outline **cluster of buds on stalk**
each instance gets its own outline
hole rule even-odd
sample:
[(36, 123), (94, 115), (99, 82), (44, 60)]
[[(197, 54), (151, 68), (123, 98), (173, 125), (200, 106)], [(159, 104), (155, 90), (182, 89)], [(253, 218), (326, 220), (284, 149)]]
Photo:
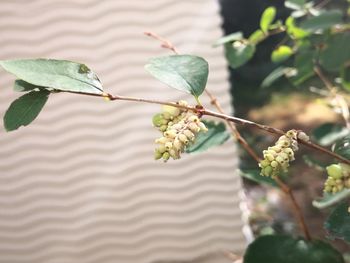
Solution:
[(286, 134), (281, 136), (275, 144), (274, 146), (268, 147), (268, 149), (263, 151), (264, 159), (258, 164), (261, 169), (261, 175), (264, 176), (276, 177), (282, 172), (286, 172), (289, 166), (289, 163), (295, 159), (294, 154), (298, 149), (298, 145), (297, 138), (308, 139), (305, 133), (301, 132), (299, 137), (299, 131), (293, 130), (289, 130)]
[(328, 176), (327, 180), (326, 180), (324, 188), (324, 192), (331, 193), (336, 193), (346, 188), (350, 189), (350, 165), (344, 163), (340, 163), (338, 164), (333, 164), (329, 166), (326, 168)]
[[(162, 108), (162, 112), (153, 116), (153, 125), (159, 129), (163, 136), (155, 140), (158, 145), (154, 153), (155, 160), (162, 159), (166, 162), (170, 157), (174, 159), (179, 159), (188, 145), (195, 140), (197, 134), (202, 131), (206, 132), (207, 130), (206, 126), (200, 119), (196, 113), (187, 109), (164, 105)], [(176, 102), (181, 106), (188, 106), (187, 101)]]

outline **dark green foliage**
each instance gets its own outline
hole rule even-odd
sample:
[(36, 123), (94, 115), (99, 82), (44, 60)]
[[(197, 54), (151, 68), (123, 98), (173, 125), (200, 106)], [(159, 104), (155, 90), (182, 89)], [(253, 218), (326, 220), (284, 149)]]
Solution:
[(342, 239), (350, 243), (350, 214), (349, 209), (350, 203), (349, 201), (345, 201), (341, 203), (337, 205), (337, 206), (332, 212), (329, 216), (325, 223), (325, 227), (328, 231), (329, 235), (333, 238), (337, 238)]

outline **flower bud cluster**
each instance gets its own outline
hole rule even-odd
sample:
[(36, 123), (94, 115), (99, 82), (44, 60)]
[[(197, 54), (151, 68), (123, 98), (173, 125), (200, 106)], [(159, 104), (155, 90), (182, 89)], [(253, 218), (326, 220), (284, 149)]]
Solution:
[(337, 164), (333, 164), (329, 166), (326, 168), (328, 176), (327, 180), (326, 180), (324, 188), (324, 192), (331, 193), (336, 193), (346, 188), (350, 189), (350, 165), (348, 165), (344, 163), (341, 163)]
[[(170, 157), (174, 159), (179, 159), (181, 154), (185, 151), (187, 145), (194, 141), (197, 134), (201, 131), (207, 131), (205, 124), (201, 121), (195, 112), (188, 110), (171, 106), (164, 105), (162, 108), (162, 112), (153, 116), (153, 125), (159, 129), (163, 136), (154, 141), (159, 145), (155, 150), (154, 155), (155, 159), (162, 159), (166, 162)], [(178, 104), (182, 106), (186, 106), (188, 105), (186, 101), (179, 101)]]
[(294, 152), (298, 150), (298, 144), (297, 140), (298, 132), (295, 130), (290, 130), (284, 135), (280, 137), (274, 146), (270, 147), (266, 150), (263, 151), (264, 159), (259, 163), (259, 167), (261, 167), (261, 176), (269, 176), (273, 177), (277, 176), (282, 172), (286, 172), (289, 166), (289, 162), (294, 160)]

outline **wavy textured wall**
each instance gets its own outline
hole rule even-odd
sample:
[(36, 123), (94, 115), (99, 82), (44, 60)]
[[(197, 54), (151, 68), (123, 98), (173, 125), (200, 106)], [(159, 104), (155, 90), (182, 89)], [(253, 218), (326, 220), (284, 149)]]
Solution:
[[(50, 97), (48, 104), (34, 124), (12, 133), (0, 134), (0, 263), (93, 263), (121, 262), (125, 263), (172, 262), (225, 262), (219, 251), (227, 249), (240, 252), (245, 245), (239, 203), (240, 181), (235, 172), (237, 166), (236, 149), (230, 144), (201, 155), (187, 156), (177, 162), (161, 163), (152, 160), (153, 140), (158, 134), (151, 126), (151, 116), (160, 109), (155, 105), (107, 102), (101, 99), (65, 94), (57, 94)], [(221, 35), (217, 2), (210, 0), (193, 0), (189, 1), (161, 0), (144, 1), (140, 0), (60, 0), (1, 0), (0, 5), (0, 59), (32, 57), (46, 57), (75, 60), (85, 62), (95, 70), (103, 81), (105, 89), (112, 93), (135, 96), (177, 100), (181, 98), (191, 99), (181, 93), (166, 88), (147, 74), (142, 67), (149, 57), (168, 53), (160, 49), (158, 43), (142, 35), (143, 30), (152, 30), (171, 39), (180, 51), (204, 56), (210, 63), (209, 88), (218, 96), (226, 110), (230, 112), (228, 75), (221, 49), (211, 49), (211, 42)], [(13, 77), (0, 71), (0, 112), (4, 113), (11, 100), (19, 95), (11, 91)]]

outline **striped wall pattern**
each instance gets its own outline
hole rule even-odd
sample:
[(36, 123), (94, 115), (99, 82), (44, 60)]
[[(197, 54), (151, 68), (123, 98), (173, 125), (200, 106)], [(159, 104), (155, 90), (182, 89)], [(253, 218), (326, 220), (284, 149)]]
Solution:
[[(242, 231), (240, 204), (241, 183), (237, 175), (237, 150), (231, 143), (201, 155), (186, 156), (179, 161), (166, 164), (152, 160), (155, 137), (160, 135), (151, 126), (151, 117), (160, 106), (122, 102), (107, 102), (101, 99), (68, 94), (56, 94), (51, 96), (44, 110), (32, 125), (11, 133), (5, 133), (1, 125), (0, 146), (0, 263), (90, 263), (211, 262), (228, 262), (221, 255), (221, 250), (242, 251), (246, 244)], [(160, 49), (159, 44), (143, 35), (142, 31), (151, 30), (172, 40), (181, 52), (202, 55), (210, 62), (209, 88), (219, 98), (227, 112), (231, 112), (227, 69), (221, 48), (211, 49), (211, 43), (221, 35), (217, 2), (210, 0), (155, 0), (149, 1), (99, 0), (1, 0), (0, 5), (0, 59), (44, 57), (74, 60), (86, 63), (98, 73), (107, 91), (116, 94), (171, 100), (192, 99), (177, 91), (169, 89), (144, 72), (143, 66), (149, 57), (168, 54), (168, 51)], [(0, 70), (0, 113), (4, 113), (10, 102), (18, 96), (11, 89), (14, 78)], [(203, 103), (210, 104), (206, 98)]]

